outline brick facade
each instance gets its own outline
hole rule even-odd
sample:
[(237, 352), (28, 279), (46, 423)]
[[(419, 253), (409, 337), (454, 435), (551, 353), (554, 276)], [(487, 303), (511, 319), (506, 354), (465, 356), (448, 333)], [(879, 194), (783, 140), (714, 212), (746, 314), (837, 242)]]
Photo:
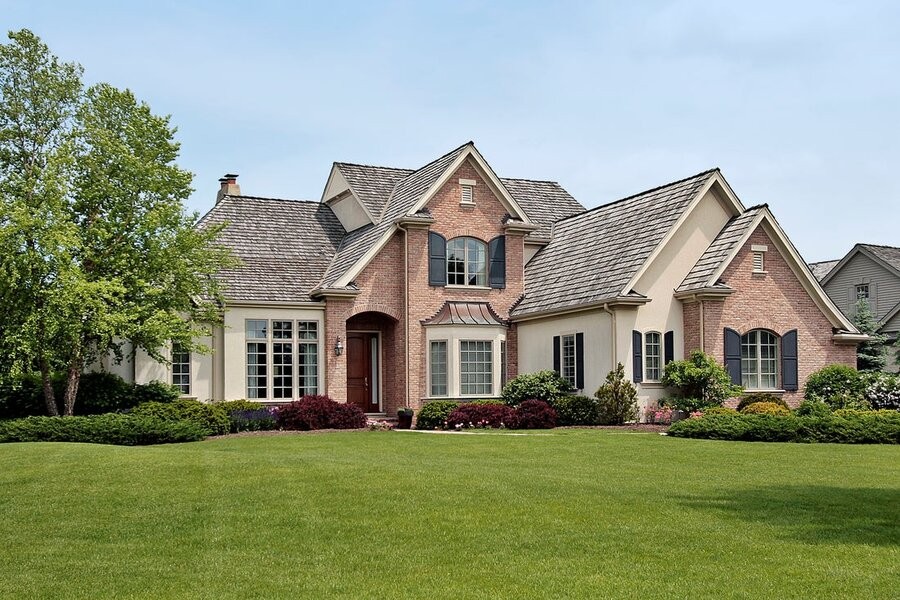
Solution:
[[(702, 302), (704, 339), (703, 349), (720, 361), (724, 363), (724, 328), (728, 327), (742, 334), (753, 329), (766, 329), (780, 335), (792, 329), (798, 329), (798, 363), (799, 391), (785, 393), (784, 397), (792, 406), (800, 402), (806, 379), (812, 372), (832, 363), (841, 363), (855, 366), (856, 350), (855, 345), (837, 345), (832, 339), (832, 325), (804, 288), (767, 233), (759, 226), (725, 271), (721, 280), (736, 291), (722, 301), (707, 300)], [(689, 302), (684, 304), (685, 354), (700, 347), (700, 302)], [(753, 273), (751, 245), (766, 245), (764, 273)]]
[[(326, 302), (326, 320), (327, 394), (339, 401), (346, 401), (346, 355), (335, 357), (333, 349), (337, 336), (344, 340), (348, 329), (369, 329), (381, 332), (382, 342), (384, 411), (390, 416), (406, 403), (408, 375), (409, 405), (418, 408), (426, 394), (427, 385), (426, 334), (422, 321), (434, 315), (446, 301), (487, 301), (502, 318), (506, 319), (513, 305), (524, 292), (524, 238), (522, 234), (504, 232), (503, 219), (509, 211), (497, 198), (472, 164), (466, 161), (426, 205), (434, 220), (431, 229), (449, 240), (459, 236), (471, 236), (487, 242), (497, 236), (506, 234), (506, 289), (435, 287), (428, 285), (428, 229), (415, 227), (397, 233), (354, 281), (361, 292), (353, 299), (328, 298)], [(517, 349), (515, 331), (507, 331), (508, 375), (513, 378), (517, 373)], [(460, 179), (474, 180), (474, 206), (460, 206)], [(409, 326), (409, 365), (406, 364), (406, 318)], [(408, 244), (408, 270), (404, 273), (404, 241)], [(406, 304), (408, 279), (408, 311)]]

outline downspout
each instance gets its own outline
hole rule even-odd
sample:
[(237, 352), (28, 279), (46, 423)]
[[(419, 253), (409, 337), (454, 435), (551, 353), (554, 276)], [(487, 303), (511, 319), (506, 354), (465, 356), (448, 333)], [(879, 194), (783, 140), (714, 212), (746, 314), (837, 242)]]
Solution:
[(602, 310), (610, 315), (611, 319), (611, 355), (612, 363), (611, 368), (615, 369), (618, 363), (617, 358), (617, 323), (615, 311), (610, 309), (607, 303), (603, 303)]
[(408, 229), (404, 229), (404, 285), (405, 291), (404, 304), (405, 326), (405, 355), (406, 359), (405, 372), (405, 407), (410, 407), (410, 384), (409, 380), (410, 376), (410, 342), (409, 337), (410, 331), (409, 318), (409, 274), (408, 251)]
[(701, 352), (705, 352), (705, 341), (704, 308), (704, 301), (701, 299), (699, 299), (699, 318), (700, 340), (700, 348)]

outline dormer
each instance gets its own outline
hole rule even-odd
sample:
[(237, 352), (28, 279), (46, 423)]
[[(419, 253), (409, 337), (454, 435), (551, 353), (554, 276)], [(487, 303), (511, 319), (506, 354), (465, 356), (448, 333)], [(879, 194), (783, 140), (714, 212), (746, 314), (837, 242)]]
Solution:
[(345, 230), (349, 232), (375, 222), (374, 218), (352, 188), (342, 172), (339, 164), (334, 163), (322, 196), (321, 201), (330, 207), (341, 223)]

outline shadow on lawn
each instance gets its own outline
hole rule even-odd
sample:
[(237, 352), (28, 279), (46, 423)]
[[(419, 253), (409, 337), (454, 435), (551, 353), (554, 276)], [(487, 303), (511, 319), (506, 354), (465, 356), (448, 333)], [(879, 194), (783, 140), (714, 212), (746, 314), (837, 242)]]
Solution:
[(778, 528), (777, 537), (813, 544), (823, 543), (871, 544), (881, 546), (900, 546), (900, 489), (857, 488), (853, 489), (825, 486), (771, 486), (730, 491), (717, 497), (703, 498), (682, 496), (679, 500), (682, 506), (701, 511), (725, 515), (733, 518)]

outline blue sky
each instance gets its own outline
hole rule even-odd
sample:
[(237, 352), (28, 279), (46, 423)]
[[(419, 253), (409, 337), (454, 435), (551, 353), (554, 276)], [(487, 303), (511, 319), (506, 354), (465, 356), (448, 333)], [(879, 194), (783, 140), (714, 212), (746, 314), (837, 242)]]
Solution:
[(557, 180), (588, 208), (718, 165), (745, 205), (768, 203), (807, 261), (839, 258), (857, 241), (900, 246), (900, 3), (888, 1), (711, 3), (707, 1), (641, 2), (385, 2), (57, 2), (0, 0), (3, 30), (30, 27), (63, 59), (81, 62), (88, 79), (130, 88), (158, 113), (171, 114), (182, 146), (181, 165), (196, 174), (190, 208), (204, 213), (213, 205), (218, 176), (236, 171), (245, 194), (318, 200), (333, 160), (416, 168), (471, 138), (501, 176)]

